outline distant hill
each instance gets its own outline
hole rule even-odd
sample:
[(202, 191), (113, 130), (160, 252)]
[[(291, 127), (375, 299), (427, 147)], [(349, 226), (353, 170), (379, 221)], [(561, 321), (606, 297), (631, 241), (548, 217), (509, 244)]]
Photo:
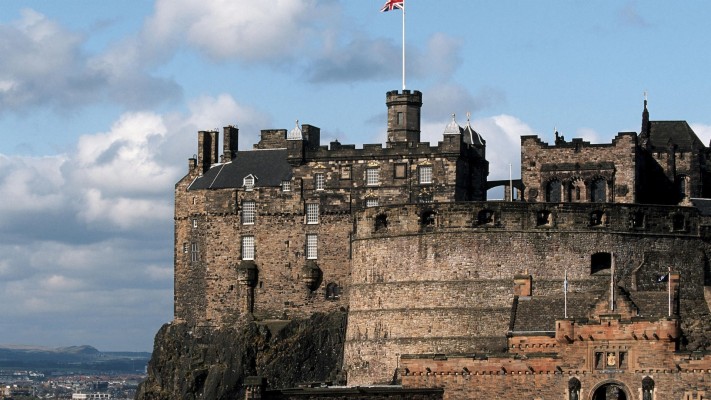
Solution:
[(105, 373), (109, 372), (126, 373), (142, 372), (151, 356), (150, 352), (102, 352), (93, 347), (88, 345), (53, 348), (36, 346), (14, 345), (0, 345), (0, 369), (29, 369), (47, 371), (95, 372)]

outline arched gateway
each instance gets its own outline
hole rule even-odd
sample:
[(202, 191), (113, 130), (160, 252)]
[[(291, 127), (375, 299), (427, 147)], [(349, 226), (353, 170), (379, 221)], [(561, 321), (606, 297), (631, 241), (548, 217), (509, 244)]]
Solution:
[(616, 381), (606, 381), (600, 383), (594, 387), (592, 391), (591, 400), (631, 400), (632, 398), (624, 384)]

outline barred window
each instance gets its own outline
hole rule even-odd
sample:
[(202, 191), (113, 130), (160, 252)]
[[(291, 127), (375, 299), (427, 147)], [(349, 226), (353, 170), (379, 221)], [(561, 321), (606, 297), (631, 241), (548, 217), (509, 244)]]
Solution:
[(306, 223), (309, 224), (318, 224), (319, 220), (319, 204), (315, 203), (310, 203), (306, 204)]
[(377, 185), (380, 183), (379, 178), (379, 169), (377, 168), (370, 168), (366, 169), (366, 185)]
[(254, 260), (255, 252), (255, 245), (254, 236), (243, 236), (241, 245), (242, 249), (242, 260)]
[(199, 253), (198, 244), (196, 243), (191, 243), (191, 261), (194, 262), (198, 261), (199, 259)]
[(380, 204), (378, 204), (378, 199), (366, 199), (366, 207), (376, 207)]
[(419, 183), (422, 184), (431, 184), (432, 182), (432, 167), (430, 166), (421, 166), (419, 169)]
[(282, 192), (287, 192), (291, 191), (291, 181), (285, 180), (281, 182), (281, 188)]
[(249, 200), (243, 200), (242, 205), (242, 225), (251, 225), (255, 223), (256, 209), (256, 205), (255, 201)]
[(325, 177), (323, 173), (318, 173), (316, 174), (315, 175), (315, 190), (324, 190), (325, 186)]
[(306, 259), (317, 259), (318, 253), (318, 235), (314, 234), (306, 234)]

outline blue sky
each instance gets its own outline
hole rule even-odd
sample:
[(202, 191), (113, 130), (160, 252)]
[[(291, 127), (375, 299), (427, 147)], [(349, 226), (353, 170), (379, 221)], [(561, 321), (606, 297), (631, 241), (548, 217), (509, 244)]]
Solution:
[[(3, 306), (0, 343), (57, 346), (91, 344), (102, 350), (151, 350), (154, 332), (172, 317), (172, 192), (174, 183), (186, 172), (187, 159), (196, 152), (196, 131), (238, 124), (241, 150), (251, 148), (261, 129), (292, 128), (295, 120), (321, 127), (323, 144), (333, 140), (358, 144), (383, 142), (386, 128), (385, 92), (401, 88), (401, 12), (378, 13), (384, 0), (275, 0), (271, 2), (238, 0), (21, 1), (5, 0), (0, 2), (0, 192), (0, 302)], [(488, 1), (447, 2), (411, 0), (407, 1), (407, 88), (423, 91), (423, 140), (438, 141), (453, 112), (462, 126), (469, 111), (474, 128), (487, 140), (492, 179), (507, 178), (509, 162), (518, 168), (520, 135), (537, 134), (550, 143), (555, 126), (566, 138), (581, 137), (596, 142), (609, 142), (618, 131), (640, 131), (643, 92), (647, 90), (652, 120), (687, 120), (706, 144), (711, 138), (711, 52), (709, 47), (711, 3), (704, 1), (538, 1), (534, 2)]]

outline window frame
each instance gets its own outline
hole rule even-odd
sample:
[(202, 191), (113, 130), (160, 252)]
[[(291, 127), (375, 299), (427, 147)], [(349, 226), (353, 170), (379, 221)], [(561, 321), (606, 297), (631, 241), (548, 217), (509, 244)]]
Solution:
[(418, 166), (418, 183), (421, 185), (429, 185), (433, 184), (433, 167), (428, 165), (423, 166)]
[(282, 180), (281, 185), (281, 191), (284, 192), (291, 192), (291, 181), (289, 180)]
[(380, 185), (380, 168), (378, 167), (368, 167), (370, 168), (366, 168), (366, 174), (365, 178), (366, 182), (366, 186), (376, 186)]
[(252, 235), (245, 235), (241, 237), (241, 260), (254, 260), (256, 255), (255, 246), (255, 237)]
[(314, 176), (314, 189), (318, 191), (322, 191), (325, 190), (325, 174), (323, 173), (315, 173)]
[(306, 224), (319, 224), (319, 216), (320, 210), (319, 203), (306, 203), (305, 208)]
[(243, 179), (243, 187), (244, 187), (246, 191), (251, 191), (253, 190), (256, 183), (256, 178), (252, 175), (251, 174), (246, 176)]
[(318, 259), (318, 234), (306, 234), (305, 245), (305, 255), (307, 260), (314, 260)]
[(199, 261), (199, 247), (197, 242), (191, 242), (191, 262), (195, 262)]
[(256, 220), (256, 202), (253, 200), (242, 200), (242, 225), (254, 225)]

